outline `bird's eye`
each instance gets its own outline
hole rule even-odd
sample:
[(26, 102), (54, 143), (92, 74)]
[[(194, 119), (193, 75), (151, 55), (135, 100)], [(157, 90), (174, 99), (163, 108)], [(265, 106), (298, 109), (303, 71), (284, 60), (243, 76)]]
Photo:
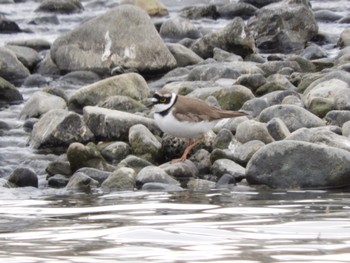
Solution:
[(161, 103), (165, 103), (166, 102), (166, 98), (160, 98), (160, 100), (159, 100)]

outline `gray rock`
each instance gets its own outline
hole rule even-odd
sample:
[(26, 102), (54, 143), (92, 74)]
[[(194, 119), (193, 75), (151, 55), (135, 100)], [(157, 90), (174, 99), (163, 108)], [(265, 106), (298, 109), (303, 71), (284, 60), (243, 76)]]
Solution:
[(342, 127), (342, 132), (343, 136), (345, 136), (350, 139), (350, 121), (348, 121), (344, 123)]
[(11, 173), (8, 179), (8, 182), (16, 186), (17, 187), (26, 187), (30, 186), (33, 187), (38, 188), (38, 177), (36, 173), (33, 170), (29, 168), (17, 168)]
[(53, 14), (51, 15), (44, 15), (35, 17), (28, 22), (28, 24), (33, 25), (40, 25), (38, 26), (47, 25), (59, 25), (60, 23), (60, 22), (57, 15)]
[(210, 154), (207, 150), (203, 149), (201, 149), (197, 151), (190, 157), (190, 159), (194, 164), (197, 168), (199, 175), (208, 174), (210, 171), (211, 164), (212, 164), (210, 160)]
[(348, 28), (346, 29), (344, 29), (340, 36), (339, 40), (338, 41), (338, 46), (340, 46), (342, 48), (349, 46), (350, 46), (350, 29)]
[(215, 91), (210, 95), (214, 96), (216, 98), (222, 108), (228, 110), (240, 110), (246, 101), (253, 99), (255, 97), (251, 91), (251, 90), (243, 86), (239, 85), (232, 85), (231, 87), (227, 88), (222, 88)]
[(180, 185), (180, 183), (172, 177), (169, 175), (162, 169), (158, 167), (154, 166), (148, 166), (144, 168), (137, 174), (136, 179), (136, 186), (139, 190), (145, 183), (163, 183), (173, 185)]
[(75, 113), (62, 110), (51, 110), (42, 116), (40, 120), (35, 124), (32, 132), (30, 136), (30, 143), (31, 147), (38, 149), (38, 148), (58, 146), (66, 146), (73, 142), (87, 142), (93, 140), (94, 138), (93, 134), (90, 130), (85, 124), (82, 119), (79, 115)]
[(129, 142), (132, 148), (133, 153), (138, 156), (149, 161), (154, 161), (159, 159), (161, 155), (161, 151), (162, 145), (157, 139), (149, 130), (147, 127), (141, 124), (137, 124), (130, 127), (129, 132)]
[(258, 65), (260, 69), (262, 69), (265, 74), (263, 75), (266, 77), (277, 73), (283, 68), (290, 68), (294, 71), (292, 72), (302, 72), (302, 70), (298, 62), (294, 61), (268, 61), (264, 63), (259, 65)]
[(328, 22), (335, 22), (343, 17), (342, 16), (342, 15), (336, 13), (330, 10), (316, 10), (314, 13), (315, 18), (317, 21)]
[[(128, 69), (134, 69), (142, 73), (154, 73), (165, 72), (176, 66), (176, 61), (164, 44), (147, 13), (140, 8), (129, 5), (121, 5), (84, 23), (71, 31), (55, 40), (51, 49), (51, 55), (53, 60), (61, 70), (65, 71), (86, 70), (91, 70), (100, 74), (110, 74), (111, 70), (116, 67), (120, 67)], [(83, 49), (79, 48), (83, 45)]]
[(61, 75), (61, 71), (60, 70), (57, 66), (52, 60), (49, 52), (44, 52), (46, 53), (44, 58), (37, 66), (35, 70), (35, 72), (41, 75), (49, 77), (58, 77)]
[(241, 2), (252, 4), (254, 6), (258, 8), (260, 8), (273, 3), (279, 2), (282, 0), (241, 0)]
[(237, 79), (236, 84), (239, 84), (244, 86), (252, 90), (253, 93), (261, 86), (265, 84), (267, 81), (263, 74), (259, 73), (254, 73), (256, 74), (252, 74), (242, 75)]
[(294, 106), (304, 107), (304, 105), (300, 97), (295, 95), (291, 95), (284, 97), (281, 103), (281, 104), (296, 105)]
[(234, 54), (230, 52), (228, 52), (219, 48), (215, 47), (213, 50), (213, 59), (214, 59), (219, 62), (228, 62), (243, 61), (243, 59), (241, 56)]
[(193, 162), (189, 160), (187, 160), (183, 162), (178, 162), (172, 163), (170, 162), (160, 165), (159, 168), (163, 169), (166, 173), (177, 180), (181, 182), (183, 186), (185, 181), (187, 184), (187, 181), (191, 178), (197, 178), (199, 173), (197, 168)]
[(226, 119), (223, 120), (218, 122), (216, 126), (213, 129), (214, 132), (217, 133), (222, 129), (227, 129), (233, 134), (235, 134), (238, 126), (241, 123), (249, 119), (245, 116), (243, 116), (241, 117)]
[(259, 122), (254, 120), (248, 120), (238, 125), (236, 133), (236, 139), (241, 143), (245, 143), (254, 140), (258, 140), (263, 142), (267, 144), (273, 142), (274, 140), (269, 133), (267, 129), (267, 125), (264, 123)]
[(22, 95), (21, 94), (14, 85), (7, 81), (1, 77), (0, 78), (0, 105), (3, 104), (13, 104), (20, 103), (23, 99)]
[(332, 110), (334, 111), (329, 111), (325, 117), (325, 121), (326, 120), (328, 125), (335, 125), (341, 127), (345, 122), (350, 121), (350, 111), (340, 110)]
[(239, 164), (245, 166), (256, 152), (265, 145), (262, 141), (257, 140), (253, 140), (242, 144), (238, 143), (230, 145), (229, 149), (232, 153), (232, 157), (228, 159), (230, 159)]
[(74, 173), (79, 173), (84, 174), (89, 177), (95, 180), (101, 185), (112, 173), (111, 171), (106, 171), (94, 168), (88, 167), (84, 167), (79, 169)]
[(67, 185), (66, 186), (66, 190), (69, 192), (82, 192), (89, 193), (94, 190), (98, 186), (98, 182), (97, 181), (82, 173), (75, 173), (70, 179)]
[(168, 15), (168, 11), (165, 5), (159, 0), (121, 0), (120, 3), (123, 4), (130, 4), (135, 5), (145, 10), (149, 15), (150, 16), (164, 16)]
[(302, 57), (306, 59), (311, 60), (323, 58), (327, 57), (327, 52), (321, 47), (316, 44), (312, 44), (305, 48), (301, 54)]
[(43, 76), (39, 74), (33, 74), (29, 76), (24, 80), (23, 86), (28, 87), (40, 87), (47, 86), (49, 83), (49, 81)]
[(214, 162), (211, 168), (212, 173), (219, 178), (225, 174), (230, 174), (234, 178), (236, 182), (238, 182), (245, 178), (245, 168), (231, 160), (225, 159), (219, 159)]
[(334, 147), (345, 150), (350, 151), (350, 139), (343, 136), (337, 134), (330, 130), (330, 125), (325, 127), (321, 127), (306, 129), (307, 128), (302, 128), (298, 130), (287, 136), (285, 140), (292, 140), (303, 141), (327, 146)]
[(134, 189), (136, 174), (134, 170), (130, 168), (124, 167), (122, 167), (113, 172), (102, 184), (101, 187), (103, 191), (130, 191), (134, 190)]
[(130, 113), (120, 111), (112, 110), (96, 107), (88, 106), (84, 108), (84, 120), (86, 124), (96, 137), (102, 140), (112, 140), (127, 141), (130, 127), (137, 124), (142, 124), (146, 126), (154, 135), (160, 135), (161, 132), (153, 119)]
[(40, 119), (34, 118), (30, 118), (26, 120), (25, 121), (23, 125), (23, 129), (27, 132), (31, 132), (32, 131), (34, 126), (39, 120)]
[[(230, 146), (230, 149), (214, 149), (210, 154), (210, 162), (211, 164), (215, 162), (217, 160), (221, 159), (225, 159), (234, 160), (233, 153), (232, 146)], [(211, 168), (211, 165), (210, 166)]]
[(249, 21), (248, 27), (255, 30), (257, 35), (256, 38), (256, 44), (258, 48), (264, 52), (276, 52), (289, 53), (294, 51), (303, 49), (305, 45), (311, 38), (317, 34), (318, 30), (318, 26), (311, 9), (307, 3), (300, 1), (291, 0), (287, 1), (282, 1), (268, 5), (260, 9), (256, 12), (256, 16)]
[(230, 189), (231, 187), (236, 185), (236, 181), (234, 177), (232, 175), (228, 174), (223, 174), (217, 182), (215, 186), (216, 189)]
[(265, 95), (261, 97), (260, 98), (266, 101), (269, 106), (280, 104), (282, 104), (283, 100), (288, 96), (300, 96), (297, 92), (288, 90), (284, 90), (286, 91), (274, 91)]
[(70, 179), (65, 176), (60, 174), (57, 174), (49, 178), (47, 182), (49, 187), (56, 188), (62, 188), (66, 187)]
[(285, 139), (290, 133), (287, 126), (285, 124), (281, 119), (277, 118), (273, 118), (268, 122), (266, 126), (268, 131), (274, 140), (276, 140), (276, 141)]
[(213, 144), (213, 148), (215, 148), (226, 149), (230, 144), (233, 138), (233, 136), (232, 132), (228, 129), (224, 128), (225, 129), (221, 129), (215, 138)]
[(101, 101), (98, 105), (100, 107), (116, 110), (129, 112), (132, 113), (145, 111), (147, 108), (140, 102), (128, 96), (127, 96), (118, 95), (109, 97), (105, 100)]
[(11, 45), (28, 47), (33, 49), (37, 51), (37, 52), (45, 50), (49, 50), (51, 46), (51, 43), (48, 41), (44, 39), (32, 38), (28, 39), (21, 39), (11, 40), (7, 41), (7, 45)]
[(228, 24), (224, 28), (212, 33), (207, 34), (193, 44), (191, 48), (193, 51), (203, 58), (208, 58), (213, 56), (213, 49), (216, 47), (241, 56), (244, 57), (255, 52), (255, 45), (254, 38), (251, 36), (249, 31), (246, 27), (243, 20), (237, 16)]
[(188, 19), (195, 19), (206, 18), (217, 19), (219, 16), (215, 5), (203, 5), (201, 6), (188, 6), (181, 10), (180, 16), (184, 17)]
[(208, 180), (195, 178), (193, 178), (188, 182), (187, 186), (188, 190), (196, 192), (206, 192), (216, 188), (216, 183)]
[(67, 158), (70, 164), (72, 171), (74, 172), (81, 168), (87, 167), (91, 168), (95, 168), (99, 170), (106, 171), (114, 171), (115, 167), (107, 163), (105, 159), (103, 158), (96, 145), (90, 142), (86, 145), (79, 143), (75, 142), (70, 144), (67, 150)]
[(243, 62), (237, 61), (235, 62), (218, 62), (207, 64), (200, 65), (196, 65), (190, 72), (188, 76), (188, 80), (193, 81), (199, 81), (197, 80), (206, 81), (214, 81), (223, 78), (230, 78), (235, 79), (244, 74), (249, 72), (254, 73), (262, 73), (255, 63), (249, 62)]
[(337, 79), (347, 83), (350, 87), (350, 73), (343, 70), (332, 70), (332, 71), (325, 73), (327, 74), (319, 75), (312, 75), (308, 78), (307, 79), (305, 84), (304, 85), (308, 87), (304, 90), (304, 94), (308, 94), (314, 87), (326, 81), (332, 80), (333, 79)]
[(181, 187), (177, 185), (168, 184), (162, 183), (146, 183), (142, 186), (141, 190), (148, 191), (153, 191), (170, 192), (175, 192), (181, 191), (185, 190)]
[(117, 168), (124, 167), (128, 167), (133, 169), (138, 175), (139, 171), (148, 166), (150, 166), (153, 164), (139, 157), (133, 155), (129, 155), (118, 164)]
[(30, 74), (29, 70), (18, 60), (15, 54), (15, 53), (8, 49), (3, 47), (0, 47), (0, 76), (9, 82), (15, 85), (16, 86), (20, 86), (24, 81)]
[(70, 165), (68, 161), (51, 161), (47, 166), (45, 170), (48, 174), (48, 178), (58, 174), (66, 176), (66, 177), (71, 175), (72, 173)]
[(69, 14), (82, 12), (84, 9), (82, 4), (81, 4), (80, 0), (43, 0), (35, 11), (38, 12), (49, 12), (58, 13)]
[(173, 40), (180, 40), (185, 38), (196, 39), (200, 38), (202, 35), (198, 28), (189, 20), (181, 17), (174, 17), (176, 18), (171, 18), (165, 21), (162, 25), (160, 29), (160, 35), (164, 38), (170, 39)]
[(195, 53), (190, 49), (180, 44), (172, 43), (168, 43), (166, 46), (172, 54), (176, 60), (177, 64), (177, 67), (184, 67), (190, 65), (197, 64), (203, 62), (203, 59)]
[(308, 88), (304, 93), (302, 97), (305, 104), (308, 109), (313, 112), (314, 110), (311, 106), (313, 105), (313, 101), (317, 99), (325, 99), (331, 103), (330, 107), (338, 110), (350, 110), (350, 86), (345, 82), (341, 80), (337, 79), (332, 79), (325, 81), (318, 84), (311, 89)]
[(228, 3), (217, 7), (217, 10), (221, 17), (229, 19), (232, 19), (238, 16), (242, 17), (242, 18), (246, 19), (254, 15), (255, 13), (258, 9), (254, 6), (250, 4), (242, 2), (234, 3)]
[(16, 22), (9, 19), (5, 17), (0, 14), (0, 32), (1, 34), (5, 34), (18, 33), (22, 31), (19, 26)]
[(262, 184), (274, 188), (284, 188), (289, 189), (294, 188), (317, 189), (331, 188), (348, 186), (350, 182), (350, 152), (341, 149), (325, 146), (318, 145), (306, 142), (290, 141), (279, 141), (267, 145), (260, 149), (252, 158), (249, 162), (246, 169), (246, 175), (248, 183), (252, 185), (257, 185)]
[(86, 85), (91, 84), (97, 82), (101, 80), (101, 77), (97, 74), (93, 72), (89, 71), (74, 71), (66, 74), (60, 78), (61, 81), (68, 84), (79, 85)]
[(28, 47), (18, 46), (10, 45), (6, 45), (6, 48), (10, 50), (15, 54), (18, 59), (24, 66), (30, 70), (34, 69), (34, 68), (41, 60), (41, 58), (36, 50), (33, 49)]
[(121, 75), (117, 76), (108, 78), (97, 82), (79, 89), (72, 95), (69, 101), (69, 108), (77, 111), (81, 111), (84, 107), (89, 105), (94, 106), (112, 96), (121, 95), (130, 97), (134, 99), (139, 100), (148, 97), (150, 91), (148, 86), (146, 82), (142, 76), (138, 74), (134, 73), (128, 73)]
[(106, 146), (101, 149), (101, 155), (108, 161), (114, 163), (116, 163), (126, 158), (131, 152), (131, 148), (128, 144), (124, 142), (118, 141), (119, 142), (114, 142), (110, 143)]
[(324, 126), (325, 125), (324, 121), (308, 111), (303, 108), (293, 105), (276, 105), (267, 108), (260, 113), (259, 117), (259, 121), (268, 123), (272, 118), (280, 118), (285, 124), (288, 128), (290, 132), (292, 132), (303, 127), (308, 128)]
[(269, 106), (267, 101), (265, 99), (259, 98), (254, 98), (247, 101), (242, 105), (241, 110), (245, 112), (249, 113), (250, 116), (254, 118), (258, 116), (259, 116), (260, 113)]
[(66, 109), (67, 105), (65, 101), (65, 100), (60, 97), (41, 91), (38, 91), (33, 94), (26, 102), (22, 110), (21, 109), (20, 118), (23, 119), (31, 118), (33, 117), (38, 118), (40, 117), (51, 110), (62, 110)]

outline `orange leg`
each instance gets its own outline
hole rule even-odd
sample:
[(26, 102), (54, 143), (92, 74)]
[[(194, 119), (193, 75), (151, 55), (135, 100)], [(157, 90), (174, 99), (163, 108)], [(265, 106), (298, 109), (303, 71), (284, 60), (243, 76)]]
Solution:
[(192, 143), (192, 139), (189, 139), (189, 144), (184, 151), (182, 155), (179, 159), (175, 159), (171, 161), (171, 163), (182, 162), (186, 160), (187, 158), (187, 156), (194, 147), (201, 143), (204, 139), (205, 138), (203, 134), (199, 139)]

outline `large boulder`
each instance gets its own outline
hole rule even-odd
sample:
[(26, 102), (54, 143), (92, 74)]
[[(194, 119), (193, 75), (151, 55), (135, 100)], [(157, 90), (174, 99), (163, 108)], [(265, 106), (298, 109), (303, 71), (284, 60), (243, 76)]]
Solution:
[(153, 119), (130, 113), (126, 112), (119, 111), (106, 109), (97, 107), (88, 106), (84, 108), (84, 120), (87, 125), (94, 134), (96, 138), (103, 140), (117, 140), (128, 141), (128, 136), (130, 127), (137, 124), (142, 124), (148, 128), (152, 133), (159, 136), (161, 132)]
[(257, 152), (254, 155), (247, 165), (246, 172), (246, 177), (249, 184), (259, 185), (262, 184), (274, 188), (295, 188), (316, 189), (344, 187), (350, 185), (350, 152), (341, 149), (313, 144), (313, 143), (293, 141), (279, 141), (267, 145), (263, 147)]
[(129, 73), (116, 76), (110, 77), (87, 86), (83, 87), (78, 90), (70, 97), (69, 102), (69, 108), (76, 111), (80, 112), (85, 106), (94, 106), (100, 103), (113, 96), (120, 95), (127, 96), (139, 101), (140, 100), (148, 96), (150, 91), (148, 86), (146, 82), (142, 76), (136, 73)]
[(57, 146), (67, 146), (73, 142), (87, 142), (95, 138), (90, 130), (84, 123), (81, 116), (75, 113), (60, 109), (52, 110), (43, 115), (40, 119), (34, 126), (33, 130), (30, 137), (30, 143), (31, 147), (35, 148), (39, 148)]
[(176, 61), (167, 48), (159, 35), (150, 18), (146, 12), (139, 8), (131, 5), (121, 5), (95, 18), (88, 21), (64, 35), (58, 38), (53, 44), (51, 50), (51, 55), (52, 59), (62, 71), (89, 70), (106, 75), (110, 74), (111, 70), (116, 67), (131, 68), (143, 73), (152, 73), (165, 72), (176, 66)]
[(15, 85), (16, 86), (20, 86), (24, 81), (30, 74), (29, 70), (18, 60), (15, 54), (15, 53), (8, 49), (3, 47), (0, 47), (0, 76), (9, 82)]
[(251, 19), (248, 24), (248, 27), (256, 32), (256, 45), (261, 51), (268, 52), (276, 52), (289, 53), (294, 51), (303, 49), (305, 45), (311, 38), (317, 34), (318, 30), (318, 26), (307, 0), (287, 0), (267, 5), (256, 12), (256, 16)]
[(225, 50), (244, 57), (255, 52), (255, 47), (254, 38), (250, 34), (244, 23), (243, 19), (237, 17), (231, 22), (222, 29), (212, 33), (206, 35), (194, 43), (191, 48), (193, 51), (203, 58), (213, 57), (213, 51), (215, 47)]

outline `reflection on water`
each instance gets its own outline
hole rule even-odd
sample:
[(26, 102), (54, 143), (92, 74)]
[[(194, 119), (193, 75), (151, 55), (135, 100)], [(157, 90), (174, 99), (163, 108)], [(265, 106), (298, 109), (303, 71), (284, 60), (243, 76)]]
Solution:
[[(58, 196), (46, 198), (39, 195), (31, 199), (23, 193), (23, 201), (18, 193), (18, 199), (0, 199), (0, 259), (9, 262), (129, 262), (216, 262), (291, 262), (349, 262), (350, 250), (350, 194), (324, 191), (267, 192), (263, 191), (193, 193), (188, 191), (177, 193), (126, 192), (106, 195)], [(4, 194), (14, 195), (11, 188)]]

